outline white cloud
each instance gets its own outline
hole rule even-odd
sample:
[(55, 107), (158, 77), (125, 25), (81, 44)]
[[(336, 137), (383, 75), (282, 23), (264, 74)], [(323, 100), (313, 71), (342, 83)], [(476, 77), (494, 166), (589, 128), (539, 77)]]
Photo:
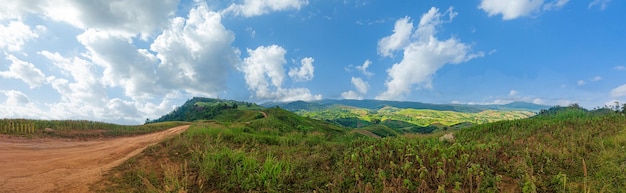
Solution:
[(162, 95), (174, 91), (181, 90), (196, 95), (213, 96), (225, 89), (225, 80), (229, 72), (239, 61), (239, 50), (230, 46), (235, 38), (233, 33), (225, 28), (221, 23), (221, 17), (218, 13), (209, 11), (206, 5), (202, 4), (190, 10), (187, 18), (177, 17), (170, 20), (170, 24), (154, 41), (150, 46), (150, 51), (138, 48), (122, 35), (91, 29), (86, 31), (77, 37), (80, 43), (84, 45), (89, 52), (86, 54), (92, 62), (104, 68), (102, 81), (108, 86), (115, 87), (122, 87), (125, 91), (125, 95), (135, 99), (142, 98), (149, 98), (156, 95)]
[[(273, 98), (270, 87), (273, 86), (277, 88), (281, 88), (284, 78), (284, 71), (283, 66), (286, 62), (285, 58), (286, 50), (279, 46), (275, 45), (269, 46), (261, 46), (253, 50), (249, 49), (247, 50), (249, 57), (245, 58), (242, 65), (239, 70), (245, 73), (245, 79), (247, 84), (250, 89), (255, 91), (256, 96), (260, 98)], [(267, 81), (268, 77), (272, 84)]]
[(20, 91), (14, 90), (0, 90), (0, 93), (4, 94), (7, 98), (4, 104), (6, 105), (15, 106), (23, 106), (31, 104), (30, 98)]
[[(439, 12), (439, 9), (433, 7), (426, 13), (422, 17), (416, 31), (411, 34), (411, 38), (393, 45), (405, 45), (399, 48), (403, 50), (403, 59), (387, 70), (389, 77), (385, 83), (387, 90), (375, 98), (386, 100), (397, 100), (410, 93), (413, 86), (417, 84), (426, 88), (431, 88), (431, 80), (436, 71), (446, 64), (458, 64), (485, 55), (481, 52), (477, 53), (471, 53), (471, 47), (454, 38), (451, 38), (443, 41), (436, 38), (436, 28), (442, 24), (451, 21), (457, 13), (450, 8), (443, 14)], [(383, 44), (379, 44), (379, 50), (386, 50), (393, 51), (399, 49), (395, 46), (391, 49)], [(450, 19), (449, 21), (441, 20), (447, 14)], [(402, 23), (409, 21), (405, 18), (398, 20)], [(381, 55), (386, 56), (392, 55), (382, 51)], [(389, 39), (389, 36), (382, 39)], [(404, 24), (399, 26), (405, 26)]]
[(314, 75), (314, 67), (313, 65), (314, 59), (310, 57), (306, 57), (301, 60), (301, 66), (298, 70), (298, 68), (291, 68), (288, 74), (290, 77), (296, 81), (308, 81), (313, 79)]
[(383, 56), (393, 56), (393, 52), (401, 49), (407, 45), (410, 41), (409, 39), (412, 33), (413, 27), (413, 23), (411, 22), (409, 17), (404, 17), (404, 18), (397, 20), (394, 27), (393, 32), (395, 32), (391, 35), (383, 38), (378, 41), (378, 53)]
[[(271, 45), (269, 46), (260, 46), (253, 50), (251, 49), (247, 49), (249, 56), (243, 60), (243, 64), (237, 68), (244, 73), (244, 78), (248, 86), (249, 90), (254, 91), (257, 98), (281, 101), (307, 100), (308, 101), (321, 99), (321, 95), (312, 95), (309, 90), (305, 88), (283, 88), (282, 85), (285, 79), (285, 71), (283, 67), (287, 62), (285, 58), (287, 51), (282, 47), (275, 45)], [(303, 65), (309, 61), (312, 63), (313, 59), (309, 60), (304, 60)]]
[(510, 96), (515, 96), (519, 94), (519, 92), (515, 90), (510, 90), (509, 95)]
[(619, 71), (621, 71), (626, 70), (626, 67), (624, 66), (619, 65), (617, 66), (616, 66), (612, 69)]
[(482, 0), (478, 8), (488, 13), (489, 16), (502, 15), (502, 20), (509, 20), (531, 15), (532, 13), (542, 11), (542, 9), (546, 11), (556, 9), (562, 7), (570, 1), (568, 0), (557, 0), (549, 2), (544, 4), (544, 0), (509, 0), (505, 1), (499, 0)]
[(108, 31), (133, 36), (140, 33), (145, 38), (153, 33), (157, 29), (166, 25), (168, 17), (174, 14), (178, 0), (165, 0), (161, 1), (141, 0), (100, 0), (92, 1), (70, 0), (61, 0), (59, 1), (49, 2), (42, 6), (42, 11), (51, 19), (68, 23), (78, 28), (85, 29), (93, 28), (102, 31)]
[[(210, 11), (204, 4), (190, 10), (187, 20), (179, 17), (172, 19), (169, 28), (156, 38), (154, 42), (151, 46), (151, 50), (158, 53), (156, 56), (160, 61), (156, 74), (159, 84), (169, 90), (175, 89), (176, 90), (182, 89), (193, 94), (199, 94), (207, 96), (216, 96), (216, 93), (224, 90), (225, 80), (228, 75), (228, 71), (241, 62), (239, 57), (240, 51), (230, 45), (235, 39), (234, 33), (223, 26), (221, 22), (221, 14)], [(147, 53), (142, 53), (142, 55), (147, 55)]]
[(358, 66), (354, 67), (365, 75), (367, 76), (371, 76), (374, 74), (371, 72), (367, 71), (367, 69), (372, 63), (369, 59), (367, 60), (360, 66)]
[(356, 88), (358, 92), (358, 93), (362, 94), (366, 94), (368, 92), (369, 84), (361, 79), (362, 78), (352, 77), (351, 81), (352, 83)]
[[(156, 23), (146, 24), (157, 28), (164, 28), (153, 41), (146, 41), (151, 49), (139, 49), (129, 35), (140, 33), (157, 32), (151, 28), (126, 26), (130, 21), (118, 18), (107, 24), (104, 17), (94, 23), (79, 23), (90, 20), (83, 18), (73, 21), (64, 21), (69, 18), (58, 16), (57, 21), (71, 22), (76, 27), (85, 27), (85, 31), (75, 38), (81, 44), (85, 46), (86, 51), (73, 56), (65, 57), (56, 52), (44, 50), (37, 53), (51, 62), (50, 69), (59, 72), (53, 76), (45, 77), (42, 72), (30, 63), (22, 61), (11, 55), (6, 58), (13, 62), (7, 72), (0, 72), (1, 77), (22, 79), (32, 87), (47, 83), (59, 94), (61, 100), (36, 107), (38, 114), (27, 108), (10, 107), (11, 113), (0, 112), (11, 117), (20, 117), (20, 115), (38, 115), (33, 118), (71, 119), (94, 119), (112, 121), (120, 123), (140, 123), (147, 117), (155, 118), (173, 109), (170, 99), (179, 99), (185, 94), (208, 96), (214, 96), (225, 90), (225, 79), (234, 66), (240, 63), (239, 50), (230, 46), (235, 38), (234, 33), (226, 29), (221, 23), (221, 15), (208, 10), (206, 4), (200, 3), (190, 10), (187, 17), (166, 18)], [(61, 1), (58, 6), (67, 6), (71, 10), (79, 9), (83, 2), (66, 4), (70, 1)], [(123, 89), (125, 96), (109, 97), (110, 89)], [(160, 3), (145, 2), (144, 7), (137, 9), (158, 9), (153, 6), (163, 7)], [(122, 3), (126, 1), (97, 1), (95, 5)], [(131, 8), (141, 1), (128, 4)], [(294, 89), (292, 93), (303, 94)], [(46, 13), (39, 16), (49, 17)]]
[(578, 86), (581, 86), (586, 84), (587, 83), (583, 80), (578, 80), (577, 83)]
[(45, 31), (45, 27), (41, 26), (36, 26), (35, 30), (31, 30), (30, 26), (25, 24), (20, 21), (12, 21), (7, 25), (0, 24), (0, 49), (7, 49), (10, 51), (20, 51), (26, 41), (37, 38), (41, 32)]
[(32, 13), (36, 12), (41, 10), (40, 9), (38, 5), (40, 1), (36, 0), (29, 0), (13, 1), (7, 0), (9, 1), (2, 1), (2, 6), (0, 6), (0, 20), (21, 19), (22, 19), (24, 14), (28, 13)]
[(558, 9), (562, 7), (570, 1), (568, 0), (557, 0), (547, 3), (545, 3), (543, 7), (543, 10), (549, 10)]
[(361, 95), (352, 90), (348, 90), (350, 91), (342, 92), (341, 94), (342, 98), (347, 99), (357, 100), (361, 100), (364, 98)]
[(599, 10), (605, 10), (607, 8), (608, 4), (611, 0), (594, 0), (590, 3), (589, 3), (588, 7), (589, 9), (595, 6), (597, 6), (601, 9)]
[(613, 98), (617, 98), (621, 97), (626, 96), (626, 84), (624, 84), (615, 88), (610, 91), (610, 96)]
[(245, 0), (242, 4), (238, 4), (234, 3), (224, 10), (222, 11), (225, 13), (231, 13), (238, 16), (251, 17), (263, 15), (275, 11), (294, 10), (298, 10), (302, 7), (308, 5), (308, 0)]
[(352, 90), (351, 90), (341, 93), (341, 96), (345, 99), (355, 99), (359, 100), (363, 99), (363, 95), (367, 93), (369, 88), (369, 84), (365, 81), (360, 78), (356, 77), (351, 77), (351, 82), (356, 89), (356, 92)]
[(153, 32), (167, 24), (167, 18), (174, 14), (176, 8), (179, 1), (175, 0), (151, 1), (153, 0), (96, 0), (92, 1), (70, 0), (46, 1), (28, 1), (17, 1), (3, 2), (4, 9), (0, 8), (0, 19), (10, 19), (21, 18), (27, 14), (31, 14), (40, 15), (55, 21), (64, 22), (81, 29), (95, 29), (101, 31), (105, 31), (130, 37), (140, 34), (143, 39), (147, 39)]
[(8, 71), (0, 71), (0, 77), (20, 79), (21, 80), (28, 84), (31, 89), (38, 87), (45, 83), (46, 83), (46, 78), (41, 70), (31, 63), (23, 61), (19, 59), (14, 56), (9, 54), (6, 58), (6, 60), (11, 61)]

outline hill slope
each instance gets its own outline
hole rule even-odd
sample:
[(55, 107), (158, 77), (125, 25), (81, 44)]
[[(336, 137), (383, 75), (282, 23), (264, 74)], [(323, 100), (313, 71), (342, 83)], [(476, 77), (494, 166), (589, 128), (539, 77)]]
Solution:
[[(236, 101), (232, 100), (226, 100), (209, 98), (199, 97), (195, 97), (188, 100), (181, 106), (177, 108), (171, 112), (157, 119), (151, 120), (147, 120), (146, 123), (150, 123), (170, 121), (184, 121), (207, 120), (212, 119), (219, 115), (223, 115), (222, 111), (226, 111), (234, 109), (237, 110), (259, 110), (264, 108), (253, 103)], [(240, 114), (236, 112), (232, 113), (232, 110), (230, 114)]]
[(389, 107), (417, 109), (425, 109), (441, 111), (447, 111), (471, 113), (475, 113), (487, 110), (501, 110), (510, 111), (512, 110), (537, 112), (543, 109), (549, 108), (551, 106), (540, 105), (523, 102), (517, 102), (501, 105), (475, 105), (453, 104), (434, 104), (417, 102), (403, 101), (366, 100), (350, 100), (346, 99), (342, 100), (325, 99), (323, 100), (306, 102), (302, 101), (286, 102), (270, 102), (262, 104), (261, 106), (268, 107), (273, 107), (278, 106), (293, 112), (304, 111), (316, 111), (338, 105), (348, 106), (373, 110), (377, 110), (385, 107)]
[[(123, 165), (107, 177), (109, 186), (106, 191), (133, 192), (167, 191), (172, 192), (334, 192), (461, 192), (621, 192), (626, 180), (626, 115), (609, 111), (599, 114), (576, 108), (551, 109), (546, 113), (531, 118), (487, 123), (455, 132), (456, 142), (441, 141), (436, 138), (442, 135), (404, 135), (397, 137), (379, 139), (364, 137), (373, 131), (355, 132), (330, 132), (297, 128), (292, 126), (313, 121), (279, 109), (269, 111), (268, 116), (248, 123), (205, 121), (196, 123), (180, 137), (162, 143)], [(378, 124), (367, 128), (377, 128), (384, 131), (388, 126)]]

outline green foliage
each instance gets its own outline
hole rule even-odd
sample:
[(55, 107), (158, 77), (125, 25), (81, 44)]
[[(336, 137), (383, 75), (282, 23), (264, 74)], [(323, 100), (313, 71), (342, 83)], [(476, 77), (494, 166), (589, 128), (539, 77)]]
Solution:
[[(421, 135), (404, 135), (379, 139), (365, 137), (349, 132), (330, 124), (299, 116), (278, 108), (266, 109), (267, 116), (247, 122), (231, 122), (205, 121), (197, 122), (179, 137), (164, 142), (133, 161), (122, 165), (106, 177), (114, 184), (105, 191), (142, 192), (158, 190), (197, 192), (582, 192), (621, 192), (626, 179), (626, 116), (618, 113), (598, 114), (577, 108), (567, 108), (525, 119), (501, 121), (478, 125), (455, 132), (456, 141), (451, 143), (438, 140), (441, 134)], [(361, 128), (392, 133), (396, 131), (382, 123)], [(401, 121), (389, 123), (397, 127), (406, 126)]]
[(171, 112), (157, 119), (153, 120), (147, 120), (146, 123), (151, 123), (171, 121), (187, 121), (189, 122), (197, 120), (209, 120), (214, 118), (219, 115), (223, 115), (222, 111), (228, 111), (233, 109), (244, 110), (262, 110), (263, 108), (255, 104), (246, 102), (242, 102), (231, 100), (226, 100), (207, 98), (199, 97), (195, 97), (190, 99), (181, 106), (177, 108)]

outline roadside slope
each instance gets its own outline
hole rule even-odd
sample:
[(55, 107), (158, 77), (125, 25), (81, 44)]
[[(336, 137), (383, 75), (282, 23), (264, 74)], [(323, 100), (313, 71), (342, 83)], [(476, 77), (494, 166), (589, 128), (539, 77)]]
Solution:
[(168, 137), (179, 134), (186, 130), (189, 125), (176, 127), (163, 131), (139, 136), (118, 138), (104, 140), (82, 141), (71, 141), (60, 139), (15, 140), (4, 136), (0, 137), (0, 170), (0, 192), (89, 192), (89, 184), (97, 181), (104, 173), (142, 151), (147, 147), (156, 143)]

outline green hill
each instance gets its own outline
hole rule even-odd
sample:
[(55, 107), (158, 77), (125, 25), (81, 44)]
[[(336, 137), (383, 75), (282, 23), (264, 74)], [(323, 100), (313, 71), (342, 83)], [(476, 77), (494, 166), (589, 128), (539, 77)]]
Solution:
[[(400, 108), (388, 106), (375, 110), (343, 105), (333, 105), (322, 109), (310, 111), (301, 110), (295, 112), (299, 115), (338, 124), (350, 128), (359, 128), (371, 125), (374, 120), (392, 124), (391, 128), (395, 129), (399, 132), (404, 133), (411, 132), (426, 133), (434, 131), (444, 130), (456, 125), (454, 128), (462, 128), (459, 126), (493, 122), (503, 120), (509, 120), (525, 118), (535, 115), (535, 113), (528, 111), (506, 111), (486, 110), (475, 113), (470, 113), (451, 111), (445, 111), (426, 109), (422, 109)], [(394, 123), (402, 123), (402, 126), (393, 126)]]
[(253, 103), (219, 99), (195, 97), (185, 102), (184, 104), (171, 112), (157, 119), (151, 120), (147, 120), (146, 123), (151, 123), (171, 121), (186, 121), (205, 120), (209, 120), (221, 115), (223, 119), (225, 114), (231, 114), (239, 116), (239, 112), (235, 111), (233, 113), (232, 109), (239, 110), (260, 110), (264, 108)]
[[(334, 121), (322, 121), (297, 115), (281, 108), (253, 109), (228, 108), (220, 101), (201, 105), (220, 109), (212, 118), (194, 122), (193, 126), (179, 138), (164, 142), (127, 164), (123, 164), (107, 177), (108, 191), (136, 191), (239, 192), (255, 191), (260, 192), (383, 192), (387, 191), (410, 192), (469, 192), (535, 192), (618, 191), (626, 180), (625, 167), (626, 119), (623, 114), (608, 110), (589, 111), (575, 106), (549, 108), (530, 118), (522, 118), (499, 111), (482, 111), (478, 113), (466, 113), (418, 109), (403, 109), (387, 106), (376, 111), (350, 106), (335, 106), (319, 114), (336, 117)], [(440, 135), (404, 135), (425, 130), (442, 130), (455, 131), (456, 142), (444, 142), (437, 139)], [(434, 120), (432, 124), (424, 126), (399, 119), (400, 116)], [(475, 120), (483, 118), (489, 123), (472, 126), (472, 122), (456, 122), (460, 120)], [(343, 121), (347, 125), (353, 124), (358, 127), (351, 132), (338, 125)], [(510, 120), (499, 121), (489, 119), (497, 116)]]
[(265, 107), (273, 107), (278, 106), (293, 112), (304, 111), (319, 111), (336, 105), (347, 106), (372, 110), (378, 110), (385, 107), (392, 107), (404, 109), (419, 109), (443, 111), (448, 111), (470, 113), (477, 113), (486, 110), (511, 111), (526, 111), (537, 112), (543, 109), (549, 108), (551, 106), (540, 105), (523, 102), (513, 102), (508, 104), (498, 105), (477, 105), (455, 104), (438, 104), (404, 101), (365, 100), (350, 100), (346, 99), (342, 100), (324, 99), (324, 100), (304, 102), (305, 101), (283, 102), (268, 102), (261, 105)]
[[(232, 119), (197, 121), (179, 137), (173, 138), (148, 149), (138, 156), (121, 165), (105, 176), (105, 180), (94, 190), (106, 192), (344, 192), (621, 192), (626, 181), (626, 115), (612, 111), (589, 111), (576, 107), (551, 108), (530, 118), (499, 121), (477, 125), (454, 132), (455, 141), (442, 141), (438, 139), (442, 134), (420, 135), (399, 135), (397, 128), (405, 128), (412, 123), (396, 121), (382, 121), (348, 132), (337, 125), (299, 116), (279, 108), (264, 109), (261, 117), (251, 119), (255, 114), (235, 116), (234, 114), (248, 111), (223, 111), (233, 114), (225, 117), (239, 117)], [(381, 139), (375, 136), (394, 136)]]

